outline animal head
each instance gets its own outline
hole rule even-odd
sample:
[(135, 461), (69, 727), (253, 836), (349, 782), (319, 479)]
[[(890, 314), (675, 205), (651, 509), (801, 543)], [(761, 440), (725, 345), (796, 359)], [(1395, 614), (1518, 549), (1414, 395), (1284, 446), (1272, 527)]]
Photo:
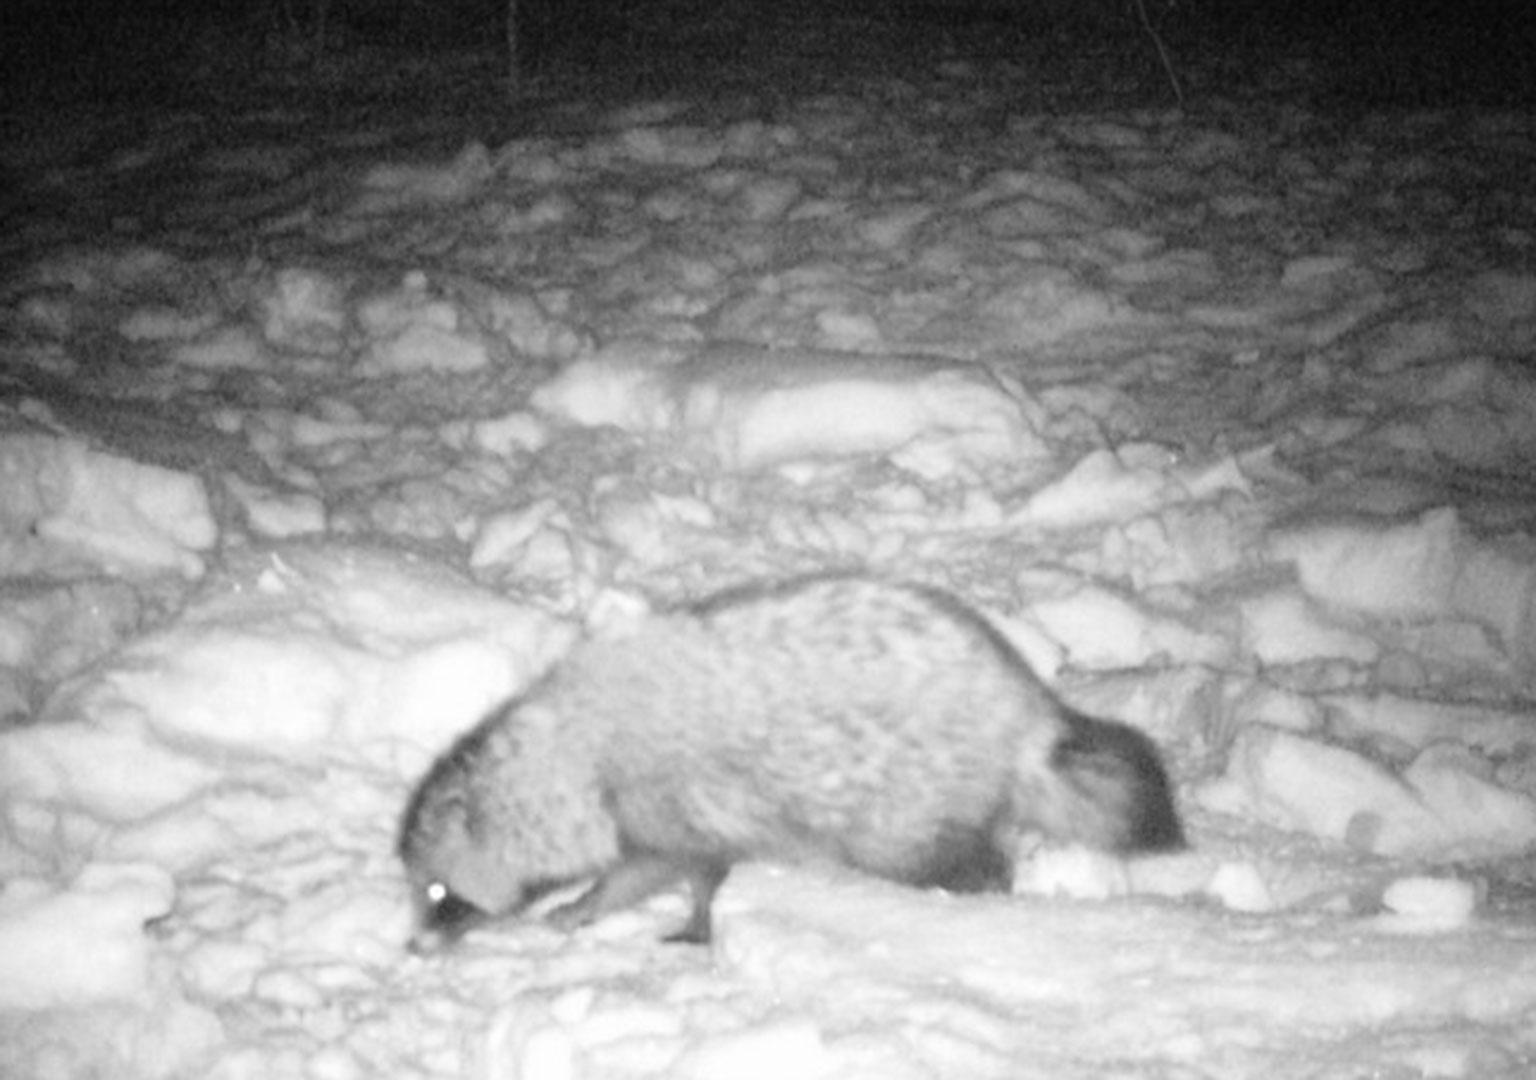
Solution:
[(618, 856), (617, 830), (588, 776), (592, 773), (568, 744), (552, 750), (520, 709), (509, 706), (470, 732), (436, 762), (417, 787), (403, 817), (398, 846), (417, 910), (418, 930), (411, 947), (416, 952), (429, 952), (453, 943), (467, 931), (489, 920), (517, 913), (546, 892), (599, 870)]
[(424, 778), (407, 810), (400, 835), (399, 854), (404, 863), (416, 911), (418, 930), (412, 944), (413, 951), (428, 951), (450, 944), (470, 929), (492, 917), (514, 912), (522, 906), (522, 876), (489, 834), (477, 794), (465, 788), (462, 763), (449, 754)]

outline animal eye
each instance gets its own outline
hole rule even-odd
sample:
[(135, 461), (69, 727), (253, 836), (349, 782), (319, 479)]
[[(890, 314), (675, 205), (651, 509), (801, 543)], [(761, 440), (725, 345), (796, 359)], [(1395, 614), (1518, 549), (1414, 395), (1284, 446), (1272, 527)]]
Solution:
[(428, 924), (451, 939), (459, 936), (471, 927), (486, 920), (486, 913), (478, 907), (456, 894), (444, 883), (432, 882), (425, 889), (429, 912)]

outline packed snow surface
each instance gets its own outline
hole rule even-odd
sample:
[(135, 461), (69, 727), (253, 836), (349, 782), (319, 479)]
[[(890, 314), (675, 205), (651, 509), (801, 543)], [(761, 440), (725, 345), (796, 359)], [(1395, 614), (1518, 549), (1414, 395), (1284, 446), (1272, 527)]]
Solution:
[[(1524, 1077), (1536, 1063), (1536, 287), (1536, 121), (1509, 114), (1430, 112), (1324, 118), (1297, 107), (1211, 102), (1190, 110), (1048, 113), (1019, 106), (1026, 66), (954, 62), (775, 95), (508, 104), (522, 126), (494, 138), (453, 117), (332, 127), (296, 109), (247, 113), (216, 127), (185, 110), (75, 148), (38, 133), (10, 166), (29, 184), (0, 297), (0, 707), (0, 1077), (404, 1078)], [(782, 866), (739, 866), (720, 895), (712, 950), (657, 944), (684, 901), (670, 895), (567, 936), (530, 919), (493, 927), (442, 957), (416, 958), (393, 832), (413, 782), (454, 735), (553, 663), (579, 633), (728, 585), (832, 566), (941, 584), (984, 611), (1068, 701), (1146, 729), (1166, 750), (1193, 842), (1189, 852), (1128, 863), (1048, 848), (1022, 860), (1013, 897), (958, 897)]]

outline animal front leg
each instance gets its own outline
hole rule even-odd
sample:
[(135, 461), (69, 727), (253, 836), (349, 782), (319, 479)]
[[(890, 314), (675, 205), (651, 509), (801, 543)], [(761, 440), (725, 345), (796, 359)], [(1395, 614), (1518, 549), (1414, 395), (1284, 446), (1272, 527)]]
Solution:
[(631, 854), (599, 877), (591, 888), (573, 901), (556, 908), (549, 913), (548, 921), (558, 928), (567, 930), (588, 924), (609, 913), (627, 908), (666, 888), (686, 875), (686, 865), (674, 859), (650, 854)]
[(689, 918), (681, 930), (665, 937), (668, 942), (707, 943), (710, 937), (710, 904), (728, 869), (728, 864), (649, 853), (633, 853), (600, 877), (591, 889), (570, 903), (557, 908), (549, 914), (548, 921), (557, 928), (569, 930), (592, 922), (609, 913), (631, 907), (680, 880), (685, 880), (690, 886), (692, 906)]

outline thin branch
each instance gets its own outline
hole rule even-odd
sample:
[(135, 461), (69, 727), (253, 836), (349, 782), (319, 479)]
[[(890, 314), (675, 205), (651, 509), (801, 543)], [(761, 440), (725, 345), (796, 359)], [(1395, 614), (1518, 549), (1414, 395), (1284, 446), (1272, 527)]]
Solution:
[(1145, 0), (1132, 0), (1140, 22), (1147, 35), (1151, 38), (1176, 99), (1181, 108), (1186, 104), (1182, 87), (1163, 41), (1151, 22), (1146, 7)]

